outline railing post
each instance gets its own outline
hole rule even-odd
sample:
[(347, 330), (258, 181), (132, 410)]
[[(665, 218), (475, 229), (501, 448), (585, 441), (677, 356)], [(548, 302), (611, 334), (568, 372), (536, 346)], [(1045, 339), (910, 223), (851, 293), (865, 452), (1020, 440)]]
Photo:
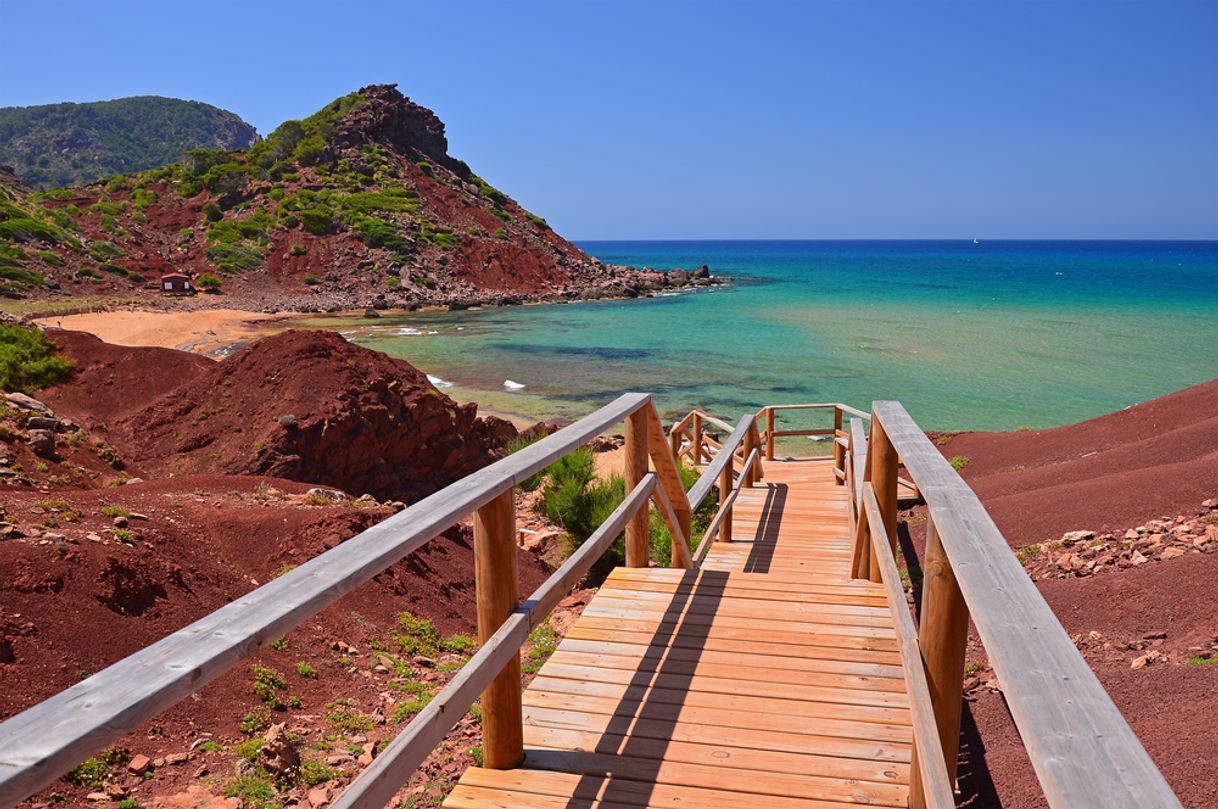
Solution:
[(698, 466), (701, 462), (702, 454), (703, 430), (702, 419), (701, 414), (695, 413), (693, 419), (693, 449), (692, 462), (694, 466)]
[[(626, 419), (625, 440), (624, 482), (627, 493), (633, 490), (648, 472), (648, 443), (649, 409), (644, 405)], [(643, 508), (628, 522), (626, 530), (626, 567), (647, 567), (649, 562), (649, 509)]]
[[(871, 436), (869, 440), (869, 465), (870, 478), (884, 523), (883, 527), (895, 559), (897, 536), (896, 532), (897, 514), (897, 471), (898, 459), (897, 452), (888, 438), (877, 416), (873, 413)], [(872, 582), (881, 582), (881, 575), (879, 562), (872, 553), (869, 563), (869, 577)], [(881, 526), (870, 526), (871, 530), (879, 530)]]
[(773, 460), (774, 456), (774, 444), (775, 418), (773, 406), (766, 407), (766, 444), (765, 455), (767, 460)]
[[(518, 606), (516, 532), (514, 490), (510, 489), (475, 511), (474, 523), (475, 576), (479, 642), (486, 643)], [(524, 755), (520, 656), (516, 654), (482, 693), (484, 765), (491, 769), (509, 769), (520, 765)]]
[[(919, 643), (925, 665), (930, 694), (950, 781), (955, 784), (963, 694), (963, 681), (969, 621), (969, 612), (932, 517), (927, 519), (926, 551), (923, 565), (922, 602)], [(916, 769), (911, 784), (911, 796), (918, 781)]]
[[(843, 418), (842, 410), (840, 406), (834, 406), (834, 431), (833, 440), (835, 469), (845, 474), (845, 461), (846, 455), (845, 448), (838, 442), (839, 434), (842, 430)], [(844, 477), (834, 476), (838, 485), (844, 485), (845, 481)]]
[(669, 439), (671, 452), (674, 462), (679, 463), (679, 455), (681, 446), (682, 434), (677, 428), (676, 422), (670, 430)]
[[(743, 456), (746, 462), (753, 449), (758, 449), (755, 425), (754, 421), (754, 427), (745, 432), (743, 443)], [(753, 469), (742, 469), (743, 481), (742, 488), (753, 488), (754, 479), (753, 474)]]
[[(727, 461), (720, 475), (718, 486), (721, 505), (732, 491), (734, 484), (733, 472), (734, 466), (734, 455), (728, 451)], [(732, 508), (728, 508), (725, 512), (719, 530), (719, 541), (726, 542), (732, 542)]]

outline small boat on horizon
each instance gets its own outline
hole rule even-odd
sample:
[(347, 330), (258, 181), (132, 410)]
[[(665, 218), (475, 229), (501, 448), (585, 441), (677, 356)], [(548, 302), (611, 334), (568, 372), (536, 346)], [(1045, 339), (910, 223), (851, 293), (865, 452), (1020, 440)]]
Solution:
[(975, 245), (979, 245), (980, 243), (980, 241), (978, 239), (974, 238), (973, 240), (973, 244)]

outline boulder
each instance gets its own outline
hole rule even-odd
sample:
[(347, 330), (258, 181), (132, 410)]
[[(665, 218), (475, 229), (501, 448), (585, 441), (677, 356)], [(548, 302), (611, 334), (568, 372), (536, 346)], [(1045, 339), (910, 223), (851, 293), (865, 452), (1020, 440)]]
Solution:
[(264, 735), (261, 754), (263, 764), (268, 771), (274, 775), (278, 776), (297, 771), (300, 765), (300, 754), (286, 732), (286, 723), (279, 723), (271, 726)]
[(53, 411), (46, 405), (40, 401), (22, 393), (16, 392), (4, 394), (8, 404), (20, 410), (37, 412), (48, 417), (54, 417)]
[(35, 429), (29, 431), (28, 438), (29, 444), (33, 452), (40, 457), (51, 458), (55, 457), (55, 436), (53, 432), (45, 429)]

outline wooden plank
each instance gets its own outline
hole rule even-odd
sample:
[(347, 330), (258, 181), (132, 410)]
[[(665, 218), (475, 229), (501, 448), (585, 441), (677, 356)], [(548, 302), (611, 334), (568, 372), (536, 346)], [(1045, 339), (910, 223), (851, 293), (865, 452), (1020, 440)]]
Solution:
[[(647, 419), (647, 430), (651, 463), (659, 478), (660, 485), (666, 496), (680, 528), (679, 532), (688, 549), (693, 511), (697, 505), (692, 505), (686, 494), (676, 462), (665, 449), (662, 428), (654, 404), (650, 404), (641, 411)], [(678, 532), (673, 532), (674, 539)]]
[(884, 521), (872, 485), (868, 482), (863, 486), (864, 506), (869, 520), (877, 529), (871, 537), (873, 563), (877, 564), (891, 606), (901, 648), (901, 659), (905, 672), (913, 724), (916, 771), (911, 777), (918, 785), (917, 792), (910, 795), (915, 805), (944, 809), (955, 807), (954, 786), (947, 776), (947, 770), (916, 632), (891, 548), (891, 539), (878, 531)]
[(905, 690), (898, 671), (880, 676), (868, 674), (852, 674), (839, 670), (824, 672), (814, 670), (810, 667), (792, 668), (771, 666), (768, 660), (760, 661), (751, 656), (739, 655), (731, 656), (728, 664), (696, 656), (686, 659), (669, 656), (651, 657), (614, 648), (611, 653), (592, 653), (561, 647), (551, 655), (549, 663), (586, 667), (592, 669), (618, 669), (635, 674), (654, 671), (691, 677), (719, 678), (728, 681), (753, 682), (768, 685), (772, 692), (774, 684), (808, 685), (905, 695)]
[[(881, 607), (834, 604), (812, 604), (801, 601), (787, 601), (782, 606), (782, 618), (824, 623), (892, 628), (892, 622), (887, 610)], [(775, 615), (776, 604), (756, 598), (693, 598), (680, 606), (683, 612), (696, 612), (737, 617), (772, 619)], [(598, 604), (642, 610), (668, 609), (674, 602), (672, 595), (643, 591), (625, 591), (614, 588), (599, 592), (595, 600)]]
[(726, 792), (736, 792), (753, 796), (770, 796), (858, 802), (874, 806), (904, 806), (908, 789), (899, 784), (858, 781), (818, 775), (768, 772), (761, 779), (748, 770), (738, 771), (720, 766), (691, 764), (678, 761), (641, 759), (634, 756), (538, 749), (528, 750), (529, 767), (588, 775), (606, 775), (649, 783), (699, 787), (705, 786)]
[[(499, 771), (471, 768), (467, 773), (468, 784), (475, 787), (516, 789), (521, 796), (540, 795), (558, 795), (564, 800), (588, 800), (597, 801), (589, 806), (633, 806), (675, 809), (682, 807), (698, 807), (702, 809), (740, 809), (740, 794), (722, 794), (714, 789), (650, 783), (611, 776), (596, 777), (584, 774), (561, 773), (536, 770)], [(775, 809), (844, 809), (845, 803), (773, 796), (766, 800), (766, 806)], [(579, 803), (562, 804), (574, 809)]]
[(650, 738), (629, 733), (595, 732), (563, 728), (529, 725), (526, 729), (526, 745), (530, 748), (541, 748), (629, 755), (635, 758), (721, 766), (727, 761), (731, 769), (758, 772), (831, 772), (838, 778), (887, 783), (908, 784), (909, 766), (900, 763), (814, 752), (815, 747), (796, 753), (741, 745), (730, 734), (704, 735), (697, 742)]
[(638, 604), (632, 605), (613, 602), (595, 598), (584, 610), (585, 615), (613, 619), (644, 621), (650, 624), (679, 624), (682, 630), (692, 627), (713, 627), (751, 629), (811, 635), (815, 633), (877, 639), (894, 639), (895, 632), (891, 624), (862, 623), (854, 620), (820, 620), (819, 616), (808, 617), (777, 614), (732, 615), (712, 609), (688, 609), (686, 605)]
[[(686, 719), (676, 722), (634, 716), (628, 721), (629, 734), (642, 739), (699, 743), (724, 740), (734, 745), (753, 749), (857, 759), (887, 763), (910, 764), (913, 747), (907, 742), (850, 738), (799, 731), (786, 731), (757, 727), (698, 723)], [(526, 706), (526, 726), (593, 733), (609, 734), (622, 733), (623, 719), (609, 714)]]
[(653, 499), (670, 533), (671, 545), (671, 552), (670, 556), (672, 567), (684, 569), (692, 567), (693, 563), (690, 548), (690, 539), (687, 533), (689, 529), (688, 525), (682, 525), (680, 520), (663, 488), (658, 486), (653, 492)]
[(589, 631), (617, 629), (624, 632), (649, 633), (657, 640), (671, 636), (683, 636), (688, 641), (717, 640), (744, 640), (801, 646), (825, 646), (834, 648), (895, 653), (897, 646), (895, 637), (876, 637), (844, 632), (845, 628), (828, 625), (821, 627), (795, 627), (788, 629), (754, 628), (747, 626), (747, 621), (725, 623), (683, 622), (679, 625), (663, 618), (649, 619), (645, 615), (637, 618), (605, 617), (590, 615), (585, 619), (581, 619), (580, 624)]
[(742, 667), (730, 676), (723, 672), (716, 676), (675, 671), (666, 666), (661, 670), (643, 670), (594, 666), (589, 667), (585, 660), (565, 656), (556, 661), (549, 659), (537, 676), (555, 679), (563, 679), (587, 683), (629, 685), (645, 683), (650, 687), (679, 690), (684, 689), (710, 694), (723, 694), (805, 701), (828, 702), (908, 709), (907, 694), (866, 687), (853, 689), (839, 676), (834, 676), (827, 685), (803, 679), (777, 691), (764, 670), (749, 666)]
[(852, 661), (862, 663), (899, 664), (899, 654), (891, 650), (857, 648), (849, 646), (833, 645), (788, 643), (740, 637), (740, 632), (726, 638), (720, 635), (693, 637), (687, 634), (661, 633), (626, 629), (616, 630), (590, 626), (579, 622), (569, 630), (568, 637), (594, 641), (619, 640), (628, 643), (663, 643), (671, 646), (695, 650), (738, 650), (751, 653), (830, 660)]
[(276, 639), (414, 551), (470, 513), (650, 402), (648, 394), (630, 393), (562, 430), (449, 486), (177, 632), (0, 724), (0, 807), (13, 804), (45, 786), (95, 752), (219, 676), (262, 645)]
[[(658, 646), (621, 639), (598, 641), (568, 637), (563, 639), (558, 651), (591, 654), (635, 657), (640, 660), (640, 669), (646, 670), (662, 663), (668, 664), (674, 661), (715, 664), (727, 666), (758, 665), (779, 673), (787, 671), (811, 677), (816, 672), (872, 678), (903, 678), (903, 672), (899, 664), (867, 663), (813, 656), (796, 656), (764, 653), (754, 650), (732, 648), (721, 650), (707, 648), (697, 649)], [(904, 689), (903, 681), (900, 685), (884, 687)]]
[(790, 699), (703, 691), (691, 688), (677, 689), (646, 685), (636, 685), (587, 680), (575, 680), (539, 675), (530, 684), (530, 691), (536, 694), (567, 695), (646, 703), (648, 707), (661, 704), (690, 708), (707, 708), (789, 716), (838, 719), (856, 722), (892, 725), (908, 725), (911, 721), (909, 708), (849, 703), (827, 700)]
[[(795, 716), (789, 713), (759, 712), (692, 705), (684, 705), (649, 701), (646, 706), (646, 719), (670, 722), (683, 721), (727, 727), (745, 727), (867, 740), (879, 742), (908, 742), (911, 727), (905, 723), (890, 723), (832, 718), (807, 714)], [(639, 701), (540, 691), (530, 688), (524, 693), (524, 701), (528, 706), (602, 714), (630, 718), (638, 716), (642, 705)]]

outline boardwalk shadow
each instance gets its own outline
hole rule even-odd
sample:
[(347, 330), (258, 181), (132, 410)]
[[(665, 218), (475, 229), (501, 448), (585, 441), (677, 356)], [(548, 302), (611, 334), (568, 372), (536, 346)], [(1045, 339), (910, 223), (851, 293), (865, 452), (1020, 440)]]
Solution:
[(743, 571), (753, 573), (768, 573), (772, 565), (781, 523), (789, 493), (788, 484), (768, 484), (766, 498), (761, 510), (762, 515), (752, 538), (752, 546), (743, 566)]
[(691, 688), (695, 670), (706, 646), (712, 621), (719, 608), (728, 576), (726, 572), (689, 570), (681, 579), (682, 586), (673, 594), (649, 642), (649, 646), (618, 703), (594, 752), (562, 752), (565, 770), (582, 774), (566, 809), (589, 807), (591, 800), (628, 805), (648, 805)]

